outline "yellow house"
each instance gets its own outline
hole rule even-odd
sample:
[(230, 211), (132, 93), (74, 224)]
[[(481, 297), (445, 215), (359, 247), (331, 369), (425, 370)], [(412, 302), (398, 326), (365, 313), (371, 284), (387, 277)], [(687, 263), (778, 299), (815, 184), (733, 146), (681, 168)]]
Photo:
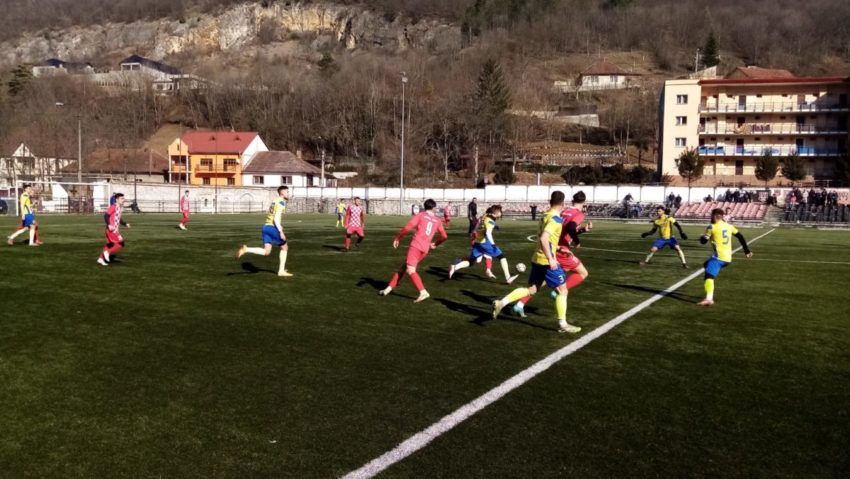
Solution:
[(188, 131), (168, 146), (169, 164), (169, 182), (197, 185), (242, 186), (242, 171), (255, 153), (269, 150), (256, 132), (212, 131)]

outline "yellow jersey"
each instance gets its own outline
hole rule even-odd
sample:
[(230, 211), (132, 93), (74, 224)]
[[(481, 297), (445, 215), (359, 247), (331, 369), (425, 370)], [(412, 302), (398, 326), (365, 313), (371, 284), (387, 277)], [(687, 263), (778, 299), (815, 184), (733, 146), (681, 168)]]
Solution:
[(675, 218), (671, 216), (664, 214), (652, 222), (658, 228), (659, 232), (660, 238), (665, 239), (670, 239), (672, 236), (672, 227), (676, 222)]
[(732, 236), (738, 234), (738, 230), (734, 226), (729, 224), (724, 221), (720, 221), (707, 226), (706, 233), (712, 243), (714, 250), (714, 256), (721, 261), (732, 262)]
[(278, 198), (270, 205), (268, 213), (266, 219), (265, 224), (268, 225), (282, 224), (282, 216), (285, 212), (286, 208), (286, 201), (282, 198)]
[[(554, 258), (562, 232), (563, 226), (563, 221), (558, 210), (551, 209), (542, 216), (539, 224), (538, 235), (538, 240), (544, 233), (549, 233), (549, 242), (548, 247), (552, 257)], [(549, 261), (542, 247), (538, 241), (537, 250), (532, 258), (532, 262), (536, 264), (549, 266)]]
[(20, 209), (22, 218), (33, 213), (32, 205), (30, 197), (28, 193), (25, 192), (20, 195)]
[(496, 226), (495, 219), (488, 215), (485, 215), (481, 220), (476, 231), (476, 242), (481, 243), (486, 243), (495, 244), (493, 236), (493, 231)]
[(346, 208), (346, 204), (341, 202), (337, 204), (337, 213), (341, 215), (345, 213)]

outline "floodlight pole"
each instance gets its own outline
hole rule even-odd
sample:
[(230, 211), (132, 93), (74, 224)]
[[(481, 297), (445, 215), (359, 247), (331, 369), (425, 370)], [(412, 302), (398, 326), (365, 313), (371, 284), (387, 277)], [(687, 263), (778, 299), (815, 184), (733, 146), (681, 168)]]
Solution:
[(404, 202), (404, 164), (405, 142), (405, 119), (406, 115), (405, 108), (405, 88), (408, 81), (408, 77), (403, 71), (401, 79), (402, 85), (401, 134), (400, 170), (400, 187), (399, 210), (399, 215), (404, 215), (404, 210), (403, 206)]

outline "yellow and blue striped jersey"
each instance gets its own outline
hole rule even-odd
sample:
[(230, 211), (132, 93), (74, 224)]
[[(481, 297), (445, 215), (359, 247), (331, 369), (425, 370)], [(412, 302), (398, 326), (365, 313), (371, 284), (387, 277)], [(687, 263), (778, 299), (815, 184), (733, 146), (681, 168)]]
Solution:
[(337, 206), (337, 213), (340, 214), (344, 214), (346, 210), (346, 204), (342, 202), (339, 202)]
[(32, 204), (30, 196), (28, 193), (25, 192), (20, 195), (20, 209), (22, 218), (29, 214), (33, 214)]
[(657, 228), (658, 226), (660, 238), (665, 239), (670, 239), (672, 236), (672, 227), (676, 222), (675, 218), (671, 216), (664, 214), (652, 222)]
[[(558, 210), (551, 209), (542, 216), (539, 224), (538, 235), (538, 239), (542, 236), (544, 232), (549, 233), (549, 242), (548, 247), (553, 258), (557, 250), (563, 227), (563, 221)], [(537, 250), (532, 258), (532, 262), (541, 265), (549, 265), (549, 261), (538, 240)]]
[(481, 243), (486, 243), (495, 244), (493, 236), (493, 232), (496, 226), (495, 219), (489, 215), (484, 215), (482, 218), (476, 231), (476, 242)]
[(712, 243), (715, 252), (714, 256), (721, 261), (732, 262), (732, 236), (738, 234), (738, 230), (734, 226), (729, 224), (724, 221), (719, 221), (709, 225), (706, 230), (706, 234)]
[(282, 216), (285, 212), (286, 208), (286, 201), (281, 198), (277, 198), (271, 205), (268, 212), (265, 223), (267, 225), (275, 225), (277, 220), (277, 224), (282, 224)]

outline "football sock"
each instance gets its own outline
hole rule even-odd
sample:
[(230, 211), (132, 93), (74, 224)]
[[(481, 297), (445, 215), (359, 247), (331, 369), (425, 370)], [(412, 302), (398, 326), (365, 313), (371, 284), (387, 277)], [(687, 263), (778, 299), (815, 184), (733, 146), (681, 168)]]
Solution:
[(29, 244), (31, 245), (35, 243), (35, 229), (33, 228), (32, 227), (29, 231)]
[(122, 249), (122, 246), (119, 244), (114, 244), (111, 248), (107, 248), (106, 250), (109, 255), (111, 255)]
[(25, 228), (18, 230), (10, 236), (9, 235), (9, 239), (14, 239), (21, 234), (28, 230)]
[(345, 240), (345, 249), (349, 249), (350, 247), (350, 242), (351, 242), (350, 238), (347, 237)]
[(679, 256), (681, 260), (683, 265), (686, 264), (686, 260), (683, 252), (680, 248), (679, 250), (677, 250)]
[(567, 295), (563, 295), (559, 294), (555, 299), (555, 303), (557, 315), (559, 320), (566, 320), (567, 308)]
[(264, 256), (265, 254), (265, 250), (264, 248), (254, 247), (250, 247), (246, 249), (246, 253), (247, 253)]
[(655, 253), (649, 253), (646, 258), (645, 261), (647, 263), (649, 263), (654, 254)]
[(530, 292), (528, 288), (518, 288), (514, 290), (501, 300), (501, 304), (505, 305), (509, 304), (524, 298), (530, 295)]
[(706, 294), (706, 299), (711, 300), (713, 300), (714, 286), (714, 279), (712, 278), (706, 278), (704, 283)]
[(362, 236), (358, 236), (358, 240), (357, 240), (356, 244), (360, 244), (363, 241), (364, 237)]
[(36, 226), (35, 231), (35, 241), (38, 242), (40, 241), (40, 237), (39, 230), (38, 226)]
[(577, 286), (583, 282), (585, 278), (579, 274), (575, 273), (569, 276), (566, 282), (566, 287), (567, 285), (568, 290), (573, 288)]
[(401, 273), (395, 272), (391, 280), (388, 285), (391, 288), (395, 289), (397, 286), (398, 282), (401, 278), (403, 274), (404, 273)]
[(285, 272), (285, 268), (287, 259), (288, 250), (281, 250), (279, 256), (280, 262), (278, 274)]
[(505, 277), (506, 280), (510, 279), (510, 272), (508, 262), (506, 258), (502, 258), (500, 261), (501, 266), (504, 273)]
[(462, 269), (467, 268), (470, 266), (470, 262), (466, 260), (463, 260), (454, 265), (455, 271)]
[(414, 272), (410, 274), (410, 276), (411, 280), (418, 291), (423, 291), (425, 288), (423, 283), (418, 273)]

